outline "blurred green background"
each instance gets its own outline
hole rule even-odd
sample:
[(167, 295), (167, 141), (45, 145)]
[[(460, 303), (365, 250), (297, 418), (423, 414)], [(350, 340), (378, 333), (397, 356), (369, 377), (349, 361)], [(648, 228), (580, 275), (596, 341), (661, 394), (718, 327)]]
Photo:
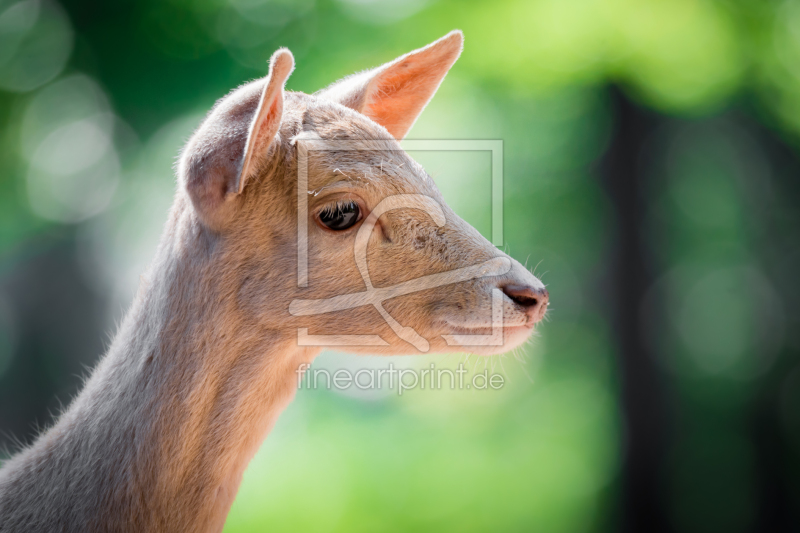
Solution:
[[(490, 359), (462, 358), (470, 369), (489, 365), (507, 377), (502, 391), (428, 391), (365, 396), (302, 389), (249, 468), (224, 531), (376, 531), (699, 532), (800, 531), (800, 102), (800, 2), (764, 0), (296, 0), (0, 0), (0, 442), (8, 453), (30, 440), (78, 390), (82, 378), (104, 350), (152, 254), (176, 184), (172, 167), (179, 149), (216, 99), (243, 82), (266, 74), (268, 56), (279, 46), (289, 46), (298, 62), (287, 88), (311, 93), (343, 76), (390, 60), (458, 28), (465, 30), (465, 51), (408, 137), (412, 139), (503, 139), (505, 250), (540, 274), (552, 294), (550, 320), (524, 352)], [(489, 159), (479, 154), (418, 154), (454, 209), (489, 235)], [(351, 355), (324, 354), (318, 364), (332, 368), (364, 364)], [(427, 365), (455, 360), (433, 355), (395, 364)]]

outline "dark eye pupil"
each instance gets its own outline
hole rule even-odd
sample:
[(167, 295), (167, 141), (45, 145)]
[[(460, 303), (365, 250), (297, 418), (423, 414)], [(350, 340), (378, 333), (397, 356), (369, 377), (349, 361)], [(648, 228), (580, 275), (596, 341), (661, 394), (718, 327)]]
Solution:
[(358, 204), (354, 202), (349, 202), (342, 204), (338, 204), (334, 207), (328, 207), (321, 211), (319, 215), (320, 221), (327, 227), (332, 230), (339, 231), (345, 230), (351, 227), (358, 222), (360, 211)]

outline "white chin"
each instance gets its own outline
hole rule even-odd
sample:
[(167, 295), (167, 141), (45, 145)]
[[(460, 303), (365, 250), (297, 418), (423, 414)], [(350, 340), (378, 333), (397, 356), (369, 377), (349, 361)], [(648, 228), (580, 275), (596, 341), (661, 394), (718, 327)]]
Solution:
[(526, 342), (534, 330), (532, 326), (514, 326), (504, 328), (503, 337), (503, 344), (495, 346), (490, 345), (484, 346), (465, 346), (465, 351), (478, 355), (487, 356), (499, 354), (511, 351)]

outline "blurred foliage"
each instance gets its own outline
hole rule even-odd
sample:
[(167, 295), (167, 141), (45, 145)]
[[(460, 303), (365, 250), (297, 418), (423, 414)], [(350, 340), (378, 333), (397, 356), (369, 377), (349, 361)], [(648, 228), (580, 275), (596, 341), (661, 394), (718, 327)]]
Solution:
[[(770, 412), (783, 435), (800, 450), (800, 366), (796, 357), (799, 291), (793, 268), (799, 262), (797, 189), (775, 161), (795, 161), (772, 145), (796, 145), (800, 128), (800, 2), (751, 0), (297, 0), (60, 0), (0, 0), (0, 271), (5, 277), (37, 251), (42, 235), (69, 233), (82, 274), (108, 309), (108, 330), (129, 300), (152, 253), (173, 192), (172, 164), (181, 146), (216, 99), (243, 82), (266, 74), (266, 60), (279, 45), (292, 49), (298, 65), (287, 87), (310, 93), (343, 76), (382, 63), (460, 27), (467, 35), (464, 53), (412, 131), (410, 138), (504, 139), (506, 250), (541, 274), (552, 295), (551, 321), (519, 357), (468, 359), (468, 365), (501, 365), (509, 385), (494, 392), (415, 391), (403, 397), (353, 398), (326, 391), (301, 391), (249, 468), (225, 530), (230, 533), (270, 530), (337, 531), (601, 531), (616, 530), (625, 433), (620, 413), (618, 375), (603, 285), (616, 215), (598, 179), (597, 165), (614, 135), (614, 112), (605, 87), (617, 83), (634, 102), (658, 114), (663, 124), (639, 157), (648, 185), (646, 238), (658, 276), (641, 317), (670, 388), (679, 431), (670, 448), (668, 493), (671, 517), (679, 531), (746, 531), (755, 521), (758, 506), (756, 452), (749, 420), (763, 389), (778, 391)], [(490, 234), (488, 161), (419, 155), (457, 212)], [(21, 320), (7, 286), (0, 286), (0, 388), (20, 380), (14, 369), (28, 356), (20, 346)], [(800, 502), (800, 459), (786, 450), (781, 456), (792, 495)], [(54, 389), (63, 390), (60, 376), (41, 370)], [(348, 356), (325, 354), (327, 365), (349, 361)], [(408, 364), (426, 365), (443, 359), (428, 355)], [(65, 349), (48, 357), (79, 357)]]

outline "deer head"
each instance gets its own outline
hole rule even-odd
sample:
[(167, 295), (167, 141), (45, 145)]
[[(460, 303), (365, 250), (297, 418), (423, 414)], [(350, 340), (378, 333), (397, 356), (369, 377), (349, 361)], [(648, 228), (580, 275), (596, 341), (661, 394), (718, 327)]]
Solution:
[[(210, 235), (212, 273), (225, 281), (241, 315), (258, 327), (295, 336), (311, 335), (366, 336), (376, 342), (348, 346), (349, 351), (396, 354), (457, 350), (488, 354), (506, 351), (524, 342), (547, 309), (548, 296), (543, 284), (518, 262), (500, 251), (457, 215), (445, 203), (433, 180), (399, 145), (460, 54), (464, 36), (456, 30), (437, 41), (379, 67), (346, 78), (312, 95), (283, 90), (295, 63), (289, 50), (281, 49), (272, 56), (268, 77), (246, 84), (220, 100), (186, 146), (179, 163), (180, 194), (194, 224)], [(493, 334), (499, 342), (470, 341)]]

